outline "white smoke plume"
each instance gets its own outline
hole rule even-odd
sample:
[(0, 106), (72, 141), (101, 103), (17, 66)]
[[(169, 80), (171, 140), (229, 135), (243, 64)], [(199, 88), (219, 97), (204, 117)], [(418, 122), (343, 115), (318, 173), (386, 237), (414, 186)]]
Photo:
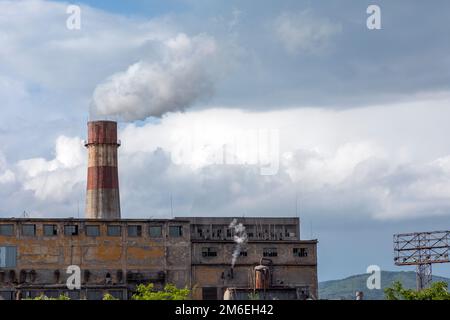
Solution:
[(242, 247), (247, 241), (247, 235), (246, 231), (245, 226), (241, 223), (238, 224), (236, 219), (232, 219), (234, 220), (230, 223), (229, 228), (234, 230), (234, 241), (236, 245), (235, 249), (232, 255), (232, 260), (231, 267), (234, 268), (236, 261), (240, 254)]
[(182, 111), (200, 100), (208, 98), (212, 95), (214, 87), (212, 64), (218, 50), (214, 39), (206, 35), (198, 35), (194, 37), (189, 37), (183, 33), (161, 43), (160, 57), (151, 61), (142, 60), (128, 67), (126, 71), (114, 74), (95, 88), (91, 103), (91, 118), (98, 118), (113, 117), (119, 120), (129, 121), (142, 120), (148, 117), (162, 117), (166, 112)]

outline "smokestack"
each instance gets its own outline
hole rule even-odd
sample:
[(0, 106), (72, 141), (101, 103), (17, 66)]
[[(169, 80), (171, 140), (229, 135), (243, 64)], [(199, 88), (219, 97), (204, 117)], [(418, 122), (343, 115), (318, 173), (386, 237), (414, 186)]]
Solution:
[(117, 151), (120, 144), (117, 138), (117, 123), (113, 121), (93, 121), (88, 123), (88, 140), (85, 145), (88, 150), (88, 168), (87, 189), (86, 210), (85, 214), (87, 219), (120, 219), (120, 203), (118, 173), (118, 162)]

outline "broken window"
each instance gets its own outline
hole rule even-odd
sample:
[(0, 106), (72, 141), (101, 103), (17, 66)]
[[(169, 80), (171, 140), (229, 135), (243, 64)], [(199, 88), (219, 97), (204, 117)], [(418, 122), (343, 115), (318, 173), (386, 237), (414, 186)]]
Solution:
[(182, 235), (182, 226), (169, 226), (169, 236), (172, 237), (181, 237)]
[(127, 228), (129, 238), (130, 237), (140, 237), (142, 234), (142, 226), (138, 225), (129, 225)]
[(78, 226), (76, 225), (65, 225), (64, 228), (64, 234), (67, 236), (71, 236), (78, 235)]
[(86, 235), (88, 236), (95, 237), (100, 236), (100, 226), (96, 225), (87, 225), (86, 228)]
[(293, 248), (293, 255), (299, 257), (307, 257), (308, 254), (307, 249), (308, 248)]
[(150, 226), (149, 229), (149, 234), (151, 238), (158, 238), (162, 237), (162, 226)]
[(13, 236), (14, 234), (14, 225), (12, 224), (2, 224), (4, 225), (0, 225), (0, 235), (5, 236)]
[(263, 256), (266, 257), (277, 257), (278, 253), (277, 252), (277, 248), (264, 248), (263, 251)]
[(53, 225), (55, 224), (51, 225), (44, 225), (43, 228), (44, 236), (56, 236), (57, 234), (57, 225)]
[(21, 229), (23, 237), (24, 236), (35, 236), (36, 234), (36, 225), (34, 224), (24, 224)]
[(110, 236), (121, 236), (121, 226), (119, 225), (108, 225), (107, 228), (107, 235)]
[(217, 255), (217, 248), (211, 247), (203, 247), (202, 250), (202, 256), (205, 257), (216, 257)]

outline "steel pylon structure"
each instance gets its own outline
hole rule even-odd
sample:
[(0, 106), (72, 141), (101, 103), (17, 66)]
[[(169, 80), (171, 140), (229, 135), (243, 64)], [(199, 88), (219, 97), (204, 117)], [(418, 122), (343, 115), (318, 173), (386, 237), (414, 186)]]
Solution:
[(417, 274), (417, 291), (428, 287), (432, 280), (432, 264), (439, 263), (446, 263), (450, 262), (449, 258), (450, 238), (450, 231), (433, 231), (431, 232), (422, 232), (399, 234), (394, 234), (394, 259), (395, 265), (401, 266), (408, 265), (415, 265)]

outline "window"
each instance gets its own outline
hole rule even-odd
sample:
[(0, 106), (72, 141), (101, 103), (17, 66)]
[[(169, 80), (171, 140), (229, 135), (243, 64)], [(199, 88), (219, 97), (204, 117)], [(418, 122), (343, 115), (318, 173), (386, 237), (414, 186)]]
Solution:
[(13, 300), (13, 291), (0, 291), (0, 300)]
[(22, 225), (22, 235), (25, 236), (35, 236), (36, 234), (36, 225), (32, 224), (26, 224)]
[(0, 235), (7, 236), (13, 236), (14, 234), (14, 225), (12, 224), (2, 224), (4, 225), (0, 225)]
[(216, 257), (217, 255), (217, 249), (212, 247), (206, 247), (202, 248), (202, 256), (205, 257)]
[(158, 238), (162, 236), (162, 227), (160, 226), (150, 226), (149, 229), (149, 233), (150, 237), (154, 238)]
[(4, 246), (0, 247), (0, 268), (16, 268), (16, 264), (17, 248), (12, 246)]
[(241, 251), (240, 254), (241, 257), (247, 257), (248, 253), (247, 255), (247, 251)]
[(303, 257), (307, 257), (308, 255), (307, 248), (293, 248), (293, 254), (294, 256)]
[(277, 249), (275, 248), (264, 248), (263, 251), (263, 256), (266, 257), (277, 257), (278, 253), (277, 255)]
[(87, 225), (86, 228), (86, 235), (88, 236), (95, 237), (100, 235), (100, 226), (96, 225)]
[(142, 234), (142, 227), (139, 225), (129, 225), (127, 229), (128, 231), (128, 236), (131, 237), (140, 237)]
[(218, 300), (217, 288), (215, 287), (203, 287), (202, 290), (202, 299), (205, 300)]
[(58, 298), (59, 296), (60, 295), (58, 290), (48, 290), (44, 292), (44, 295), (49, 298)]
[(57, 225), (45, 225), (43, 226), (44, 236), (56, 236), (57, 234)]
[(87, 300), (102, 300), (103, 298), (103, 296), (102, 291), (98, 290), (88, 290), (87, 293)]
[(169, 236), (172, 237), (181, 237), (182, 235), (182, 226), (169, 226)]
[(108, 225), (107, 228), (107, 235), (110, 236), (121, 236), (121, 226), (119, 225)]
[(80, 300), (80, 291), (74, 290), (68, 290), (70, 291), (66, 291), (65, 294), (67, 296), (72, 300)]
[(67, 237), (68, 236), (78, 235), (78, 226), (76, 225), (65, 225), (64, 228), (64, 233)]
[(121, 290), (111, 290), (110, 289), (109, 294), (112, 296), (117, 299), (122, 300), (123, 300), (123, 291)]

